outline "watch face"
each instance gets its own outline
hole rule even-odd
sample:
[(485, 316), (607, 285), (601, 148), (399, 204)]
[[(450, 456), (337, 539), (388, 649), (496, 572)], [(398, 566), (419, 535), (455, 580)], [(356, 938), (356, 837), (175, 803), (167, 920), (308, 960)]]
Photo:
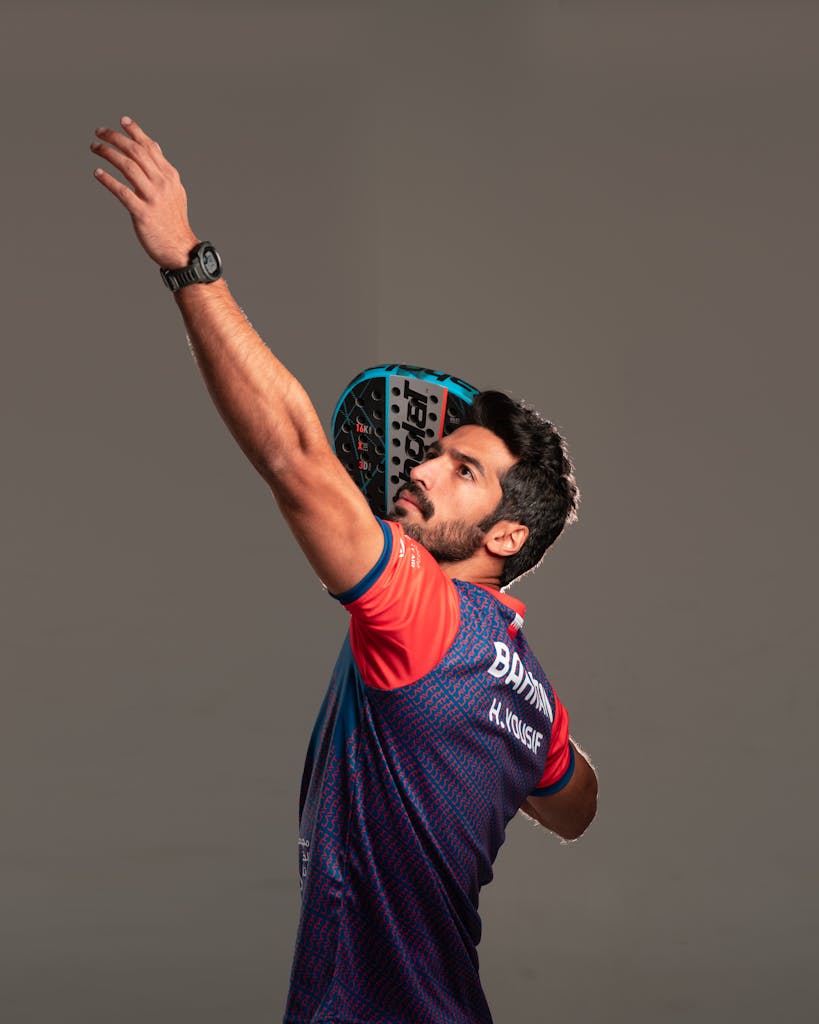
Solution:
[(203, 255), (202, 260), (202, 264), (206, 272), (210, 275), (215, 275), (219, 269), (219, 264), (214, 250), (208, 248)]

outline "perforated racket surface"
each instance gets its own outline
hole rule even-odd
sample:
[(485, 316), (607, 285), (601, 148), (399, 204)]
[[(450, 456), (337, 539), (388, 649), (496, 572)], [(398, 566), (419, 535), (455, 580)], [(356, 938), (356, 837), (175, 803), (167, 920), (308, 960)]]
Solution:
[(462, 424), (478, 389), (457, 377), (421, 367), (395, 364), (385, 364), (367, 369), (354, 378), (338, 400), (332, 418), (332, 437), (336, 454), (368, 501), (374, 513), (382, 518), (392, 508), (398, 493), (409, 479), (410, 472), (421, 460), (427, 447)]

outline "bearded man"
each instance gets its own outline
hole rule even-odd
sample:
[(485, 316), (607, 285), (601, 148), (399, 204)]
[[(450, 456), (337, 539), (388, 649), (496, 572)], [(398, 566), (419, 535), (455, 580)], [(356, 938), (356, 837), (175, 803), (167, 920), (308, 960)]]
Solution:
[(243, 451), (269, 485), (282, 513), (317, 576), (350, 614), (350, 627), (308, 747), (300, 799), (299, 854), (302, 908), (285, 1017), (287, 1024), (377, 1022), (393, 1024), (473, 1024), (492, 1021), (478, 975), (479, 890), (488, 881), (509, 820), (520, 810), (567, 840), (581, 835), (596, 812), (597, 776), (569, 735), (568, 716), (522, 633), (525, 607), (502, 589), (535, 566), (576, 512), (578, 493), (564, 441), (552, 425), (500, 392), (483, 392), (473, 402), (470, 421), (434, 443), (399, 494), (389, 521), (376, 517), (330, 447), (306, 391), (262, 342), (234, 301), (222, 277), (214, 246), (197, 238), (188, 222), (186, 196), (177, 172), (151, 138), (130, 118), (121, 119), (122, 131), (100, 128), (91, 149), (122, 174), (125, 184), (100, 167), (94, 174), (130, 213), (138, 239), (174, 294), (202, 375), (215, 404)]

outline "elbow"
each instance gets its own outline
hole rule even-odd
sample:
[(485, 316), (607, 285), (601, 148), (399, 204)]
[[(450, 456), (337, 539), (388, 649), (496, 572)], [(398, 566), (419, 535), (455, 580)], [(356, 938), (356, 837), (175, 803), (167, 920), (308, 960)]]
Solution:
[(560, 833), (560, 837), (567, 842), (575, 841), (584, 835), (595, 816), (596, 812), (596, 804), (590, 808), (589, 813), (581, 820), (573, 824), (571, 828)]

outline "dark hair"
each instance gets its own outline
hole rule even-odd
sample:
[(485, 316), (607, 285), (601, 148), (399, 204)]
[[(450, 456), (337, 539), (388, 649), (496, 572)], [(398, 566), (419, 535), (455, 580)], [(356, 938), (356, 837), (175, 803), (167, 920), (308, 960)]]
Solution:
[(554, 426), (522, 402), (516, 402), (503, 392), (485, 390), (477, 395), (471, 407), (470, 422), (488, 429), (500, 438), (517, 461), (501, 478), (502, 498), (495, 511), (480, 524), (481, 529), (487, 529), (504, 518), (529, 527), (529, 534), (520, 551), (505, 560), (499, 585), (504, 587), (539, 565), (548, 547), (552, 545), (566, 525), (576, 521), (579, 502), (579, 494), (565, 441)]

